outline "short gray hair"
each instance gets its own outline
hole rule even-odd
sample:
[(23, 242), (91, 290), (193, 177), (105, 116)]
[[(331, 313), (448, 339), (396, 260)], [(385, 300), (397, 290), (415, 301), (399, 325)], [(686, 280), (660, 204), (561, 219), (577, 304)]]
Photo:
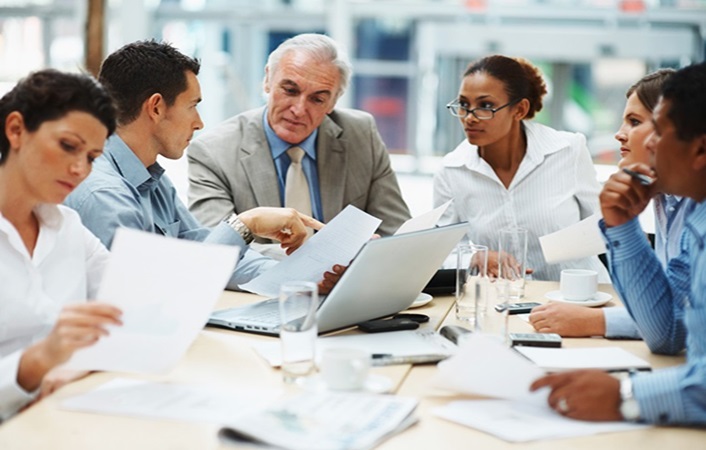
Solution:
[(270, 72), (270, 80), (276, 71), (281, 58), (290, 51), (300, 51), (305, 52), (314, 58), (321, 61), (328, 61), (338, 68), (340, 76), (340, 84), (336, 99), (339, 98), (345, 91), (349, 84), (352, 72), (352, 66), (346, 52), (331, 38), (322, 34), (308, 33), (306, 34), (300, 34), (286, 40), (270, 53), (266, 66)]

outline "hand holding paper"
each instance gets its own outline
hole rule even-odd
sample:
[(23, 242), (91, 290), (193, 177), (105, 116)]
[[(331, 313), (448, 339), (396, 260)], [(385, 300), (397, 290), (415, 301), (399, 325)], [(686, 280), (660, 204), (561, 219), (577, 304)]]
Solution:
[(98, 298), (121, 309), (123, 326), (110, 329), (110, 334), (91, 347), (77, 351), (64, 367), (77, 370), (107, 370), (144, 373), (166, 372), (178, 361), (206, 322), (237, 261), (238, 248), (169, 238), (130, 229), (118, 229), (113, 243), (111, 256), (99, 290)]

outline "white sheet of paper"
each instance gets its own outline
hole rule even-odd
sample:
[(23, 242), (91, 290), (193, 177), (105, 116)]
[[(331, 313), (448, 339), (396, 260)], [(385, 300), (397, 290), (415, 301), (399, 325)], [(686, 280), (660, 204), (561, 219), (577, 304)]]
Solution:
[(110, 327), (110, 335), (101, 339), (93, 346), (77, 351), (65, 366), (77, 370), (101, 370), (143, 373), (164, 373), (175, 365), (203, 327), (223, 290), (237, 262), (239, 249), (233, 246), (213, 245), (161, 236), (141, 231), (122, 228), (116, 231), (111, 254), (99, 291), (97, 300), (115, 305), (123, 311), (123, 327)]
[(551, 409), (547, 404), (539, 405), (519, 401), (505, 400), (469, 400), (452, 402), (444, 406), (434, 409), (433, 413), (440, 417), (493, 435), (509, 442), (524, 442), (543, 439), (565, 438), (611, 432), (626, 431), (646, 428), (646, 425), (623, 422), (589, 422), (570, 419), (562, 416)]
[(409, 219), (399, 227), (399, 229), (394, 233), (395, 235), (423, 230), (433, 228), (444, 213), (453, 200), (449, 200), (449, 201), (430, 211), (415, 217)]
[(268, 297), (277, 297), (281, 284), (292, 281), (305, 281), (318, 282), (322, 279), (325, 272), (330, 270), (335, 264), (348, 265), (362, 247), (372, 236), (382, 221), (364, 212), (350, 204), (321, 230), (315, 234), (301, 247), (287, 258), (266, 272), (240, 287), (246, 290)]
[(623, 349), (618, 347), (572, 348), (550, 348), (528, 347), (517, 347), (516, 349), (532, 361), (539, 367), (551, 372), (584, 369), (619, 370), (650, 368), (650, 364), (646, 361)]
[(264, 407), (283, 392), (276, 390), (262, 390), (244, 389), (237, 391), (221, 388), (170, 383), (161, 383), (121, 378), (116, 378), (89, 392), (68, 398), (62, 401), (60, 405), (63, 409), (85, 412), (149, 418), (181, 420), (188, 421), (214, 423), (218, 424), (232, 422), (239, 416), (251, 414), (256, 410)]
[[(451, 355), (457, 350), (456, 346), (449, 341), (433, 331), (410, 330), (386, 332), (366, 334), (319, 337), (316, 342), (316, 349), (317, 359), (321, 357), (324, 350), (328, 348), (354, 348), (362, 350), (370, 354), (390, 354), (396, 356), (407, 356), (433, 354), (442, 354)], [(260, 356), (264, 358), (273, 367), (281, 366), (281, 344), (276, 341), (253, 341), (252, 346)]]
[(605, 245), (597, 222), (601, 219), (601, 214), (597, 213), (581, 221), (563, 229), (539, 238), (540, 243), (545, 259), (548, 264), (553, 264), (565, 261), (583, 258), (600, 254), (605, 252)]
[(541, 402), (545, 401), (548, 394), (547, 389), (534, 393), (530, 393), (529, 388), (532, 382), (545, 374), (537, 366), (492, 337), (474, 333), (464, 339), (455, 355), (450, 358), (439, 363), (437, 372), (432, 381), (435, 386), (449, 390), (466, 393), (505, 399), (525, 399), (526, 401)]

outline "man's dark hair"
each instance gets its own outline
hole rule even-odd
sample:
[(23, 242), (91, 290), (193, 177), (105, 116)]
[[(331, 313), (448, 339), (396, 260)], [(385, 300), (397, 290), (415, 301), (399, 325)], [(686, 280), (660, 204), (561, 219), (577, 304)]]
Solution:
[(109, 91), (113, 97), (118, 109), (118, 124), (123, 125), (129, 124), (138, 117), (143, 103), (151, 96), (157, 93), (161, 94), (168, 106), (174, 104), (176, 97), (187, 89), (187, 79), (186, 72), (191, 71), (197, 76), (201, 67), (198, 60), (183, 54), (169, 44), (149, 40), (131, 43), (124, 46), (107, 57), (103, 63), (99, 75), (99, 80)]
[(679, 139), (688, 141), (706, 133), (706, 62), (692, 65), (679, 70), (666, 80), (662, 89), (662, 97), (672, 103), (668, 116), (674, 125)]
[(108, 92), (90, 75), (59, 72), (53, 69), (46, 69), (31, 74), (18, 82), (15, 87), (3, 96), (0, 100), (0, 122), (3, 126), (3, 131), (0, 135), (0, 165), (5, 162), (10, 149), (10, 144), (4, 131), (4, 125), (9, 114), (16, 111), (22, 114), (24, 125), (29, 132), (35, 132), (44, 122), (57, 120), (74, 111), (84, 112), (93, 116), (103, 124), (108, 130), (108, 136), (114, 132), (116, 125), (116, 111)]

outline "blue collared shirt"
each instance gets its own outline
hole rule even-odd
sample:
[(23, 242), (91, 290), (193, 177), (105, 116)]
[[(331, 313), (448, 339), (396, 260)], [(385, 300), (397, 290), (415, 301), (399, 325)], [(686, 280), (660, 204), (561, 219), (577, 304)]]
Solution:
[[(316, 160), (316, 141), (318, 134), (318, 128), (314, 132), (298, 145), (304, 150), (305, 155), (302, 161), (302, 169), (306, 177), (309, 184), (313, 217), (322, 222), (323, 217), (317, 165)], [(263, 117), (263, 125), (265, 133), (274, 162), (277, 174), (280, 197), (284, 206), (286, 174), (292, 159), (285, 153), (293, 145), (286, 142), (279, 138), (267, 121), (267, 109), (264, 110)]]
[(118, 227), (126, 227), (183, 239), (237, 246), (241, 249), (241, 258), (227, 286), (231, 289), (246, 282), (277, 263), (249, 249), (240, 236), (226, 224), (222, 223), (212, 229), (202, 226), (179, 199), (175, 188), (158, 162), (146, 167), (120, 137), (113, 135), (106, 143), (104, 154), (95, 160), (92, 174), (67, 197), (65, 204), (78, 212), (84, 224), (109, 248)]
[[(662, 266), (666, 271), (669, 260), (679, 255), (680, 243), (686, 212), (691, 208), (693, 203), (691, 199), (669, 195), (660, 195), (654, 198), (654, 204), (656, 228), (655, 235), (655, 252)], [(604, 308), (604, 314), (606, 329), (606, 338), (623, 338), (640, 339), (641, 337), (637, 328), (627, 311), (623, 308)]]
[(706, 424), (706, 238), (706, 201), (690, 206), (691, 212), (687, 211), (681, 243), (681, 254), (669, 261), (666, 273), (654, 252), (650, 247), (636, 219), (617, 227), (607, 228), (601, 220), (601, 227), (607, 244), (610, 267), (616, 289), (620, 294), (648, 346), (654, 353), (677, 354), (686, 349), (687, 361), (684, 365), (660, 370), (647, 374), (638, 374), (633, 377), (633, 390), (640, 407), (642, 419), (651, 423), (674, 424)]

